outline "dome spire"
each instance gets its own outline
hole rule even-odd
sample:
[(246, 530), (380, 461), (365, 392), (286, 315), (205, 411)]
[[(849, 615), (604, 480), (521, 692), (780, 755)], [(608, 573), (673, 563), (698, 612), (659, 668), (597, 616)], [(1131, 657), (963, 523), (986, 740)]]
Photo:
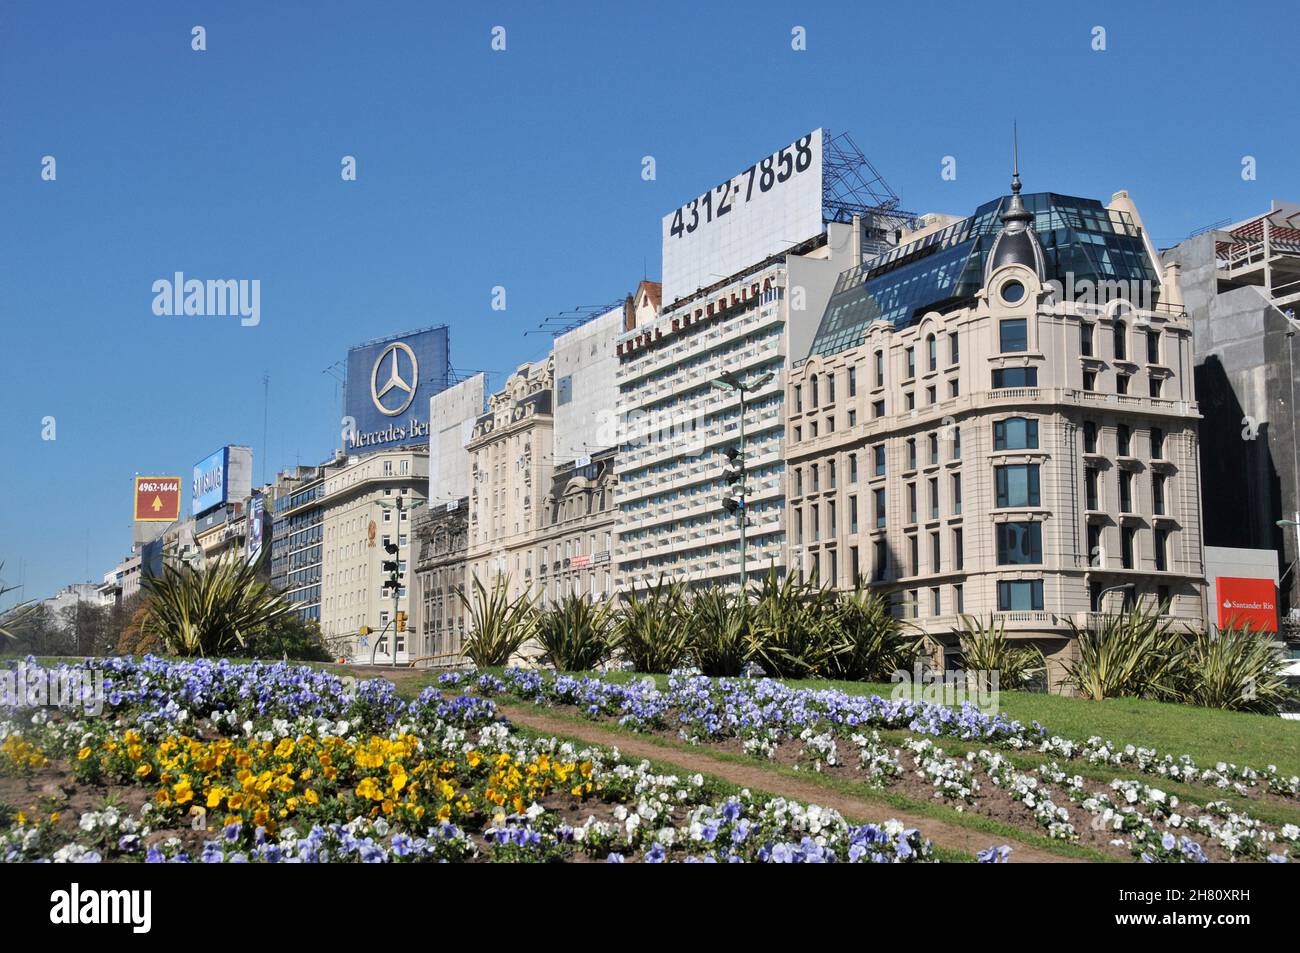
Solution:
[(985, 276), (986, 284), (996, 269), (1008, 264), (1020, 264), (1033, 270), (1041, 281), (1045, 275), (1045, 257), (1033, 225), (1036, 216), (1026, 208), (1020, 193), (1022, 188), (1019, 173), (1018, 150), (1018, 129), (1013, 121), (1013, 173), (1011, 185), (1011, 196), (1000, 216), (1002, 230), (995, 239), (987, 258)]

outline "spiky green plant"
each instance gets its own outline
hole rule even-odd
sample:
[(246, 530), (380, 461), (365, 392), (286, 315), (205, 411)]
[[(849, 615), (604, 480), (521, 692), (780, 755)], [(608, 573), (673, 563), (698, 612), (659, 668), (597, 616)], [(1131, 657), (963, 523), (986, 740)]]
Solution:
[(569, 593), (556, 605), (539, 613), (535, 637), (544, 649), (544, 659), (562, 671), (585, 671), (595, 668), (608, 658), (612, 650), (613, 612), (610, 603), (595, 604), (589, 597)]
[(753, 610), (753, 655), (769, 674), (787, 678), (804, 678), (824, 674), (833, 651), (834, 625), (834, 596), (831, 591), (791, 573), (780, 579), (774, 568), (769, 570), (759, 587)]
[(892, 612), (888, 600), (882, 598), (859, 582), (852, 591), (839, 594), (834, 605), (832, 641), (827, 674), (837, 679), (888, 681), (895, 671), (911, 671), (925, 650), (925, 637)]
[(475, 575), (472, 581), (472, 597), (467, 597), (463, 589), (458, 591), (458, 597), (470, 615), (471, 629), (462, 648), (463, 655), (480, 668), (504, 666), (535, 633), (538, 623), (537, 596), (527, 593), (515, 600), (509, 598), (509, 576), (498, 574), (490, 591)]
[(1291, 693), (1281, 672), (1287, 663), (1271, 644), (1268, 636), (1245, 627), (1232, 627), (1224, 629), (1190, 633), (1186, 641), (1181, 665), (1175, 681), (1179, 700), (1205, 707), (1276, 714), (1282, 703), (1290, 698)]
[(952, 630), (958, 637), (962, 655), (962, 669), (970, 675), (977, 673), (986, 679), (996, 671), (998, 680), (997, 687), (1001, 690), (1021, 689), (1034, 677), (1045, 672), (1047, 664), (1038, 646), (1019, 644), (1007, 638), (1003, 620), (990, 616), (984, 620), (964, 615), (961, 619), (961, 628)]
[(687, 656), (689, 645), (684, 619), (685, 609), (685, 590), (683, 584), (661, 576), (657, 583), (642, 590), (633, 588), (619, 614), (615, 627), (615, 643), (618, 650), (633, 666), (636, 671), (650, 673), (666, 673), (679, 666)]
[(685, 625), (689, 636), (691, 657), (705, 675), (720, 677), (740, 675), (752, 656), (753, 648), (751, 629), (753, 618), (753, 609), (744, 593), (730, 593), (718, 586), (713, 586), (696, 594), (691, 600), (687, 611)]
[(195, 569), (188, 565), (164, 564), (162, 577), (145, 577), (141, 584), (149, 596), (148, 610), (142, 626), (146, 632), (156, 637), (170, 654), (189, 657), (214, 655), (237, 651), (253, 636), (292, 607), (259, 576), (257, 566), (248, 564), (234, 552)]
[(1160, 609), (1141, 606), (1121, 613), (1093, 619), (1083, 628), (1068, 620), (1077, 648), (1078, 658), (1067, 665), (1067, 683), (1074, 685), (1084, 697), (1096, 700), (1119, 697), (1147, 697), (1165, 699), (1176, 697), (1175, 675), (1181, 662), (1182, 648), (1178, 637), (1161, 617)]
[[(36, 603), (32, 602), (20, 603), (6, 611), (0, 618), (0, 637), (16, 640), (22, 635), (25, 625), (33, 617)], [(0, 586), (0, 597), (17, 589), (16, 586)], [(5, 564), (0, 561), (0, 572)]]

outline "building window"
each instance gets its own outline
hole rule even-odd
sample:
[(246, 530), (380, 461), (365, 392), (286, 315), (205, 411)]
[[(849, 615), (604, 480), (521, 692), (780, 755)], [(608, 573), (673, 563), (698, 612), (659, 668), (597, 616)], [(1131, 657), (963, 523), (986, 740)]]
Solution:
[(1159, 331), (1153, 328), (1149, 328), (1147, 332), (1147, 360), (1148, 364), (1161, 364), (1160, 347), (1160, 340), (1161, 336)]
[(932, 372), (936, 370), (938, 366), (937, 353), (937, 337), (933, 334), (929, 334), (926, 339), (928, 363), (928, 369)]
[(1096, 371), (1090, 370), (1084, 370), (1082, 376), (1082, 384), (1084, 392), (1095, 392), (1097, 381), (1097, 375)]
[(938, 574), (941, 570), (941, 549), (940, 534), (937, 530), (930, 534), (931, 552), (931, 571)]
[(939, 441), (937, 433), (930, 433), (928, 441), (930, 465), (936, 465), (940, 463), (939, 454)]
[(1099, 481), (1098, 476), (1098, 470), (1089, 467), (1085, 472), (1086, 501), (1085, 505), (1087, 510), (1094, 511), (1100, 511), (1098, 488)]
[(1117, 434), (1116, 439), (1118, 456), (1131, 456), (1131, 432), (1129, 426), (1120, 423), (1117, 427)]
[(826, 463), (828, 489), (836, 489), (836, 467), (834, 461), (832, 460)]
[(918, 538), (914, 533), (908, 537), (909, 547), (909, 575), (914, 576), (919, 575), (919, 543)]
[(1038, 421), (1034, 419), (1013, 417), (1003, 420), (994, 422), (994, 450), (1038, 449)]
[(874, 401), (872, 406), (873, 412), (873, 418), (882, 418), (885, 414), (885, 401), (882, 399)]
[(1028, 350), (1027, 333), (1027, 319), (1002, 319), (999, 324), (1000, 351), (1003, 353), (1024, 352)]
[(959, 515), (962, 511), (962, 478), (961, 473), (954, 473), (952, 476), (952, 497), (953, 515)]
[(952, 429), (953, 448), (952, 457), (953, 460), (959, 460), (962, 454), (961, 435), (960, 428), (954, 425)]
[(997, 551), (997, 561), (999, 565), (1042, 564), (1041, 535), (1041, 523), (1035, 522), (996, 523), (995, 532)]
[(953, 569), (961, 571), (964, 567), (964, 543), (963, 530), (959, 527), (952, 530)]
[(1097, 453), (1097, 427), (1095, 422), (1086, 420), (1083, 424), (1083, 440), (1085, 453)]
[(1116, 392), (1120, 395), (1127, 395), (1129, 392), (1129, 375), (1121, 373), (1116, 374)]
[(996, 368), (992, 373), (994, 389), (1037, 387), (1037, 368), (1033, 367)]
[(820, 540), (820, 519), (819, 508), (815, 503), (809, 507), (811, 519), (811, 539), (815, 542)]
[(964, 613), (964, 588), (962, 584), (956, 584), (952, 586), (953, 594), (953, 612), (959, 615)]
[(884, 528), (886, 524), (886, 491), (882, 488), (874, 491), (874, 497), (876, 520), (876, 524), (877, 528)]
[(1166, 477), (1162, 474), (1153, 474), (1152, 479), (1152, 491), (1153, 515), (1165, 515), (1165, 485)]
[(1134, 544), (1136, 531), (1136, 527), (1126, 526), (1121, 529), (1121, 564), (1123, 568), (1130, 569), (1134, 568)]
[(796, 384), (793, 389), (794, 405), (794, 411), (799, 414), (803, 409), (802, 400), (802, 385)]
[(818, 380), (816, 374), (809, 377), (809, 406), (814, 409), (818, 407)]
[(874, 471), (876, 476), (883, 476), (886, 472), (886, 448), (884, 444), (880, 444), (873, 447), (874, 463)]
[(1153, 538), (1155, 569), (1161, 572), (1167, 571), (1168, 567), (1167, 552), (1169, 531), (1163, 527), (1154, 529)]
[(908, 392), (904, 394), (905, 410), (910, 411), (914, 410), (916, 405), (915, 402), (915, 394), (912, 392)]
[(949, 361), (950, 365), (958, 365), (960, 357), (959, 339), (958, 332), (954, 331), (948, 334), (950, 358)]
[(938, 478), (930, 478), (929, 483), (930, 509), (930, 519), (938, 519), (940, 514), (939, 493), (939, 482)]
[(1003, 611), (1041, 611), (1043, 607), (1043, 589), (1041, 580), (1019, 580), (1017, 581), (999, 581), (998, 586), (998, 610)]
[(1040, 506), (1039, 475), (1039, 464), (1020, 464), (995, 467), (996, 507)]
[[(794, 530), (795, 540), (796, 545), (803, 545), (803, 529), (802, 512), (800, 508), (794, 507), (792, 510), (792, 522)], [(543, 555), (543, 562), (545, 562), (546, 556), (544, 550)]]
[(1093, 355), (1094, 324), (1084, 322), (1080, 326), (1080, 351), (1082, 356), (1089, 357)]
[(939, 616), (941, 613), (940, 588), (934, 587), (930, 589), (931, 599), (931, 616)]
[(1115, 321), (1113, 329), (1113, 337), (1114, 359), (1118, 361), (1122, 361), (1127, 359), (1127, 350), (1126, 345), (1127, 333), (1125, 324), (1121, 321)]
[(915, 438), (909, 438), (906, 443), (907, 451), (907, 471), (915, 470), (917, 466), (917, 450)]
[(811, 476), (811, 490), (815, 493), (820, 491), (820, 469), (817, 464), (813, 464), (808, 468)]
[(858, 520), (858, 515), (857, 496), (849, 496), (848, 499), (850, 526), (850, 533), (855, 534), (859, 531)]
[(1126, 471), (1121, 471), (1119, 477), (1120, 512), (1125, 513), (1129, 513), (1133, 512), (1132, 505), (1132, 489), (1133, 473)]
[(954, 378), (949, 381), (949, 398), (955, 398), (960, 396), (960, 383), (958, 379)]
[(1149, 396), (1154, 399), (1158, 399), (1161, 397), (1162, 383), (1162, 379), (1152, 375), (1149, 379)]
[(827, 374), (828, 397), (827, 401), (829, 404), (833, 404), (836, 398), (835, 393), (835, 376), (833, 372)]
[(1102, 527), (1094, 523), (1087, 527), (1089, 566), (1096, 568), (1105, 568), (1105, 563), (1102, 546)]
[(909, 523), (914, 524), (917, 522), (918, 513), (917, 502), (917, 486), (915, 482), (907, 484), (909, 512)]
[(905, 362), (906, 364), (905, 379), (911, 379), (915, 377), (915, 348), (910, 346), (905, 349)]
[(1151, 460), (1161, 460), (1165, 459), (1163, 450), (1164, 438), (1164, 434), (1162, 429), (1153, 427), (1150, 431)]
[(850, 398), (856, 396), (856, 367), (849, 367), (847, 373), (847, 393)]
[(887, 572), (887, 548), (883, 540), (875, 542), (873, 549), (873, 581), (877, 582), (881, 582), (885, 580)]
[(884, 385), (884, 370), (885, 364), (883, 351), (875, 351), (874, 356), (875, 386), (880, 387)]

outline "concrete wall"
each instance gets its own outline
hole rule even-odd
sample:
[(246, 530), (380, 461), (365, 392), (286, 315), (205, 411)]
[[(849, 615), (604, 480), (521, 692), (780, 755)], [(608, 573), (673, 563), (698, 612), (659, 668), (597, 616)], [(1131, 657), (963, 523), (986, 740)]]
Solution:
[[(1201, 431), (1206, 543), (1215, 546), (1274, 550), (1285, 566), (1297, 558), (1294, 528), (1277, 528), (1277, 519), (1294, 519), (1300, 504), (1297, 491), (1296, 448), (1296, 417), (1292, 399), (1296, 339), (1287, 337), (1288, 323), (1255, 286), (1219, 290), (1214, 258), (1215, 232), (1194, 237), (1165, 253), (1165, 259), (1180, 264), (1180, 283), (1192, 325), (1197, 397), (1203, 417)], [(1281, 616), (1300, 604), (1300, 580), (1292, 572), (1281, 595)]]
[(434, 395), (430, 400), (429, 498), (431, 505), (457, 500), (469, 494), (469, 457), (466, 446), (472, 434), (474, 422), (485, 410), (485, 375), (480, 373)]
[[(788, 365), (807, 357), (839, 274), (857, 264), (852, 255), (853, 242), (851, 225), (833, 223), (828, 226), (828, 242), (829, 260), (791, 255), (787, 261), (789, 278), (787, 291), (788, 313), (786, 352)], [(801, 292), (800, 300), (796, 300), (795, 294)]]
[(616, 379), (618, 360), (615, 351), (616, 340), (622, 333), (624, 309), (620, 306), (555, 339), (553, 349), (555, 364), (554, 435), (554, 458), (557, 463), (570, 462), (579, 457), (592, 455), (614, 444), (613, 414), (618, 394)]

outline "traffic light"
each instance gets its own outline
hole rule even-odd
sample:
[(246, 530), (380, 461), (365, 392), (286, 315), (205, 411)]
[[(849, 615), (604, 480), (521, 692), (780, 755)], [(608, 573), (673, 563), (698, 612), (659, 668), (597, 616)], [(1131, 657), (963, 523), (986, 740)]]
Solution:
[(407, 625), (407, 615), (405, 611), (398, 610), (396, 614), (396, 631), (400, 633), (406, 631)]
[(724, 511), (732, 516), (743, 516), (746, 504), (745, 500), (746, 490), (745, 486), (746, 470), (744, 460), (738, 448), (734, 446), (728, 446), (723, 452), (728, 459), (723, 472), (724, 481), (728, 484), (722, 503)]
[(396, 590), (400, 589), (400, 564), (397, 558), (399, 548), (397, 544), (390, 541), (384, 544), (384, 550), (393, 558), (383, 560), (381, 566), (382, 572), (387, 573), (388, 577), (381, 586), (383, 590), (392, 589)]

